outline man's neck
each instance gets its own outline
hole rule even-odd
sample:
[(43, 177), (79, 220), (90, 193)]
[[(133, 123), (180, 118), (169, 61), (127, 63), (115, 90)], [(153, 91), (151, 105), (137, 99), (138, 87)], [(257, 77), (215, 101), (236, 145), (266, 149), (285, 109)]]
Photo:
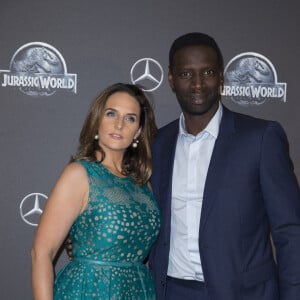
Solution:
[(219, 105), (219, 103), (214, 109), (204, 114), (197, 115), (189, 114), (185, 112), (183, 112), (185, 120), (185, 128), (188, 133), (191, 134), (195, 136), (203, 130), (205, 129), (208, 124), (214, 116), (218, 109)]

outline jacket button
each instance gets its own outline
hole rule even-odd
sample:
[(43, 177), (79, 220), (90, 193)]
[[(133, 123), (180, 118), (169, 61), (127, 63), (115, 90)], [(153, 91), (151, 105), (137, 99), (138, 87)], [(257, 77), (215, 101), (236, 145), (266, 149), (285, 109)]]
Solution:
[(162, 288), (163, 287), (165, 286), (165, 282), (163, 281), (161, 281)]
[(208, 247), (208, 245), (206, 244), (201, 244), (198, 246), (202, 249), (207, 249)]

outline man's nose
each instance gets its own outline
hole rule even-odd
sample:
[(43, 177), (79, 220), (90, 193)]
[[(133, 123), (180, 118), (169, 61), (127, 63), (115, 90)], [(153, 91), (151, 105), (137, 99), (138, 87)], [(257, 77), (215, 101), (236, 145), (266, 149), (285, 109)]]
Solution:
[(195, 74), (192, 79), (192, 84), (194, 88), (201, 88), (203, 85), (203, 77), (199, 74)]

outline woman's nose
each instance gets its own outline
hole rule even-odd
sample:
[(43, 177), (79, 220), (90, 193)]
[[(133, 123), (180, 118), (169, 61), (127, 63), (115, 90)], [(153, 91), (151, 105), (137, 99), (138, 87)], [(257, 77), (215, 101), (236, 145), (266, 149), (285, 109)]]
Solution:
[(115, 123), (115, 127), (120, 130), (121, 129), (123, 128), (123, 122), (124, 122), (122, 118), (117, 118)]

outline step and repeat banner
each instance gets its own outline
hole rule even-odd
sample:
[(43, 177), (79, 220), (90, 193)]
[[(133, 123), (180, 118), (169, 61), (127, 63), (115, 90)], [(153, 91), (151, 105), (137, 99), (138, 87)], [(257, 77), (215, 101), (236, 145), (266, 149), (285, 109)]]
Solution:
[[(223, 53), (225, 64), (225, 83), (222, 102), (232, 110), (263, 118), (279, 121), (286, 131), (290, 144), (290, 152), (298, 179), (300, 179), (300, 135), (299, 68), (300, 40), (299, 1), (273, 0), (240, 2), (240, 0), (225, 1), (213, 0), (209, 1), (189, 0), (146, 1), (142, 0), (124, 1), (74, 0), (70, 1), (20, 0), (14, 1), (2, 0), (0, 14), (0, 140), (1, 159), (0, 240), (1, 261), (0, 300), (32, 299), (30, 282), (31, 262), (30, 252), (35, 229), (51, 188), (63, 168), (77, 148), (79, 133), (90, 103), (99, 92), (114, 82), (141, 83), (154, 108), (159, 128), (180, 115), (180, 109), (167, 81), (169, 48), (175, 38), (187, 32), (199, 31), (207, 33), (215, 38)], [(66, 255), (63, 251), (56, 265), (57, 270), (67, 261)]]

